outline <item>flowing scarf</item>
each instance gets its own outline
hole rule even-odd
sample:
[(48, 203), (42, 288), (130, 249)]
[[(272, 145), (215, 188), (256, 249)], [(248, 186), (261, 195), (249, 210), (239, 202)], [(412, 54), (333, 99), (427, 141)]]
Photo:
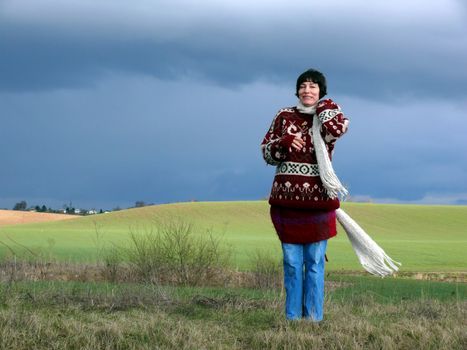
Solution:
[[(397, 271), (401, 263), (395, 261), (387, 255), (381, 247), (345, 212), (340, 208), (336, 210), (337, 220), (344, 229), (355, 253), (364, 269), (370, 273), (376, 275), (383, 277), (392, 274)], [(329, 197), (333, 199), (340, 196), (343, 200), (349, 195), (348, 191), (342, 184), (335, 173), (323, 139), (321, 135), (321, 123), (316, 112), (316, 106), (307, 107), (299, 102), (297, 108), (300, 112), (313, 115), (312, 136), (319, 169), (320, 178)]]

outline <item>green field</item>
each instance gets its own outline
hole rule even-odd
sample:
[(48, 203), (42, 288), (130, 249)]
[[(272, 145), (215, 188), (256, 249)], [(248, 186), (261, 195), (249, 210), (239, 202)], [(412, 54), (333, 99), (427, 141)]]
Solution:
[[(325, 319), (318, 325), (306, 321), (288, 322), (284, 316), (284, 291), (279, 287), (263, 288), (254, 280), (248, 284), (233, 278), (227, 285), (226, 272), (239, 275), (236, 270), (221, 270), (221, 285), (209, 284), (205, 279), (202, 286), (164, 284), (148, 280), (128, 282), (123, 269), (114, 283), (103, 279), (106, 264), (62, 264), (76, 280), (62, 279), (49, 258), (75, 262), (92, 262), (102, 258), (100, 250), (114, 246), (128, 246), (130, 233), (143, 234), (155, 229), (157, 223), (181, 220), (195, 224), (195, 234), (204, 235), (211, 231), (235, 251), (232, 265), (251, 271), (240, 275), (257, 273), (250, 259), (257, 250), (268, 250), (281, 259), (280, 245), (269, 219), (267, 202), (262, 201), (250, 202), (188, 203), (162, 205), (128, 210), (58, 222), (0, 227), (0, 252), (6, 259), (0, 262), (0, 348), (13, 349), (302, 349), (462, 349), (467, 343), (465, 328), (467, 317), (467, 283), (458, 282), (422, 281), (400, 277), (380, 279), (367, 274), (354, 276), (353, 271), (362, 271), (343, 230), (329, 244), (326, 284)], [(418, 206), (345, 203), (343, 207), (393, 258), (403, 263), (402, 271), (467, 273), (467, 206)], [(11, 260), (12, 254), (31, 258), (32, 262), (23, 264)], [(83, 273), (93, 268), (99, 270), (97, 275)], [(36, 262), (43, 255), (45, 263)]]
[[(129, 232), (142, 233), (154, 228), (157, 222), (180, 219), (194, 223), (197, 234), (204, 234), (209, 230), (222, 237), (222, 241), (234, 250), (233, 264), (240, 269), (248, 269), (250, 258), (257, 249), (270, 250), (280, 256), (280, 245), (269, 218), (269, 205), (264, 201), (249, 201), (247, 202), (201, 202), (160, 205), (127, 210), (57, 222), (8, 226), (0, 227), (0, 254), (11, 254), (11, 249), (18, 255), (30, 254), (26, 247), (34, 252), (46, 253), (61, 260), (78, 261), (96, 261), (100, 247), (109, 247), (113, 244), (124, 245), (128, 238)], [(388, 205), (363, 203), (343, 203), (343, 209), (350, 215), (378, 242), (393, 259), (402, 262), (402, 271), (444, 271), (448, 272), (467, 271), (467, 206)], [(327, 269), (335, 271), (346, 270), (362, 270), (344, 232), (339, 228), (338, 236), (330, 240), (327, 254), (329, 259)]]

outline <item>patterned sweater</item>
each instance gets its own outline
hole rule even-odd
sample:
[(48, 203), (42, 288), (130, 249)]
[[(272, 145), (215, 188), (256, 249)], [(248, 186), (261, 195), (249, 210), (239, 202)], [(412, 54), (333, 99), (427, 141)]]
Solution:
[[(271, 205), (295, 208), (326, 210), (333, 210), (339, 208), (339, 199), (330, 199), (326, 193), (319, 176), (319, 170), (313, 146), (312, 131), (313, 115), (299, 112), (296, 107), (280, 109), (274, 118), (270, 128), (265, 136), (261, 145), (264, 160), (269, 164), (276, 166), (276, 171), (269, 200)], [(336, 140), (344, 134), (347, 130), (348, 119), (344, 117), (339, 106), (329, 99), (319, 101), (316, 111), (322, 124), (321, 133), (331, 159)], [(303, 139), (305, 144), (300, 152), (291, 147), (292, 141), (298, 135)]]

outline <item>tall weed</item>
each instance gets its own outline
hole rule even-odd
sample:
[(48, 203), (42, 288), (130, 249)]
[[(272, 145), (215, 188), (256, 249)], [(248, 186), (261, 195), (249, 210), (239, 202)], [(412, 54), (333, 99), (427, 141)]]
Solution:
[(218, 282), (224, 278), (222, 275), (229, 263), (231, 252), (221, 245), (221, 240), (210, 230), (201, 235), (195, 233), (193, 224), (180, 220), (169, 220), (163, 223), (158, 223), (143, 231), (132, 229), (130, 233), (130, 245), (123, 249), (130, 265), (142, 280), (154, 283), (166, 282), (178, 285), (189, 285), (193, 286)]
[(254, 254), (250, 257), (250, 266), (253, 266), (252, 271), (254, 282), (255, 287), (261, 289), (279, 289), (282, 285), (282, 281), (283, 271), (280, 257), (274, 254), (269, 251), (263, 250), (256, 250)]

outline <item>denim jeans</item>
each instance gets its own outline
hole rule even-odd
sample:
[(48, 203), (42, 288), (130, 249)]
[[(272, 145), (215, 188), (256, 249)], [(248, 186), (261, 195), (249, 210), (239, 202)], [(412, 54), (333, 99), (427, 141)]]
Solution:
[(286, 314), (286, 318), (290, 320), (306, 318), (316, 322), (323, 320), (324, 288), (325, 255), (327, 244), (327, 240), (323, 240), (315, 243), (305, 244), (298, 244), (282, 243), (284, 270), (284, 282), (286, 293), (286, 303), (285, 308)]

